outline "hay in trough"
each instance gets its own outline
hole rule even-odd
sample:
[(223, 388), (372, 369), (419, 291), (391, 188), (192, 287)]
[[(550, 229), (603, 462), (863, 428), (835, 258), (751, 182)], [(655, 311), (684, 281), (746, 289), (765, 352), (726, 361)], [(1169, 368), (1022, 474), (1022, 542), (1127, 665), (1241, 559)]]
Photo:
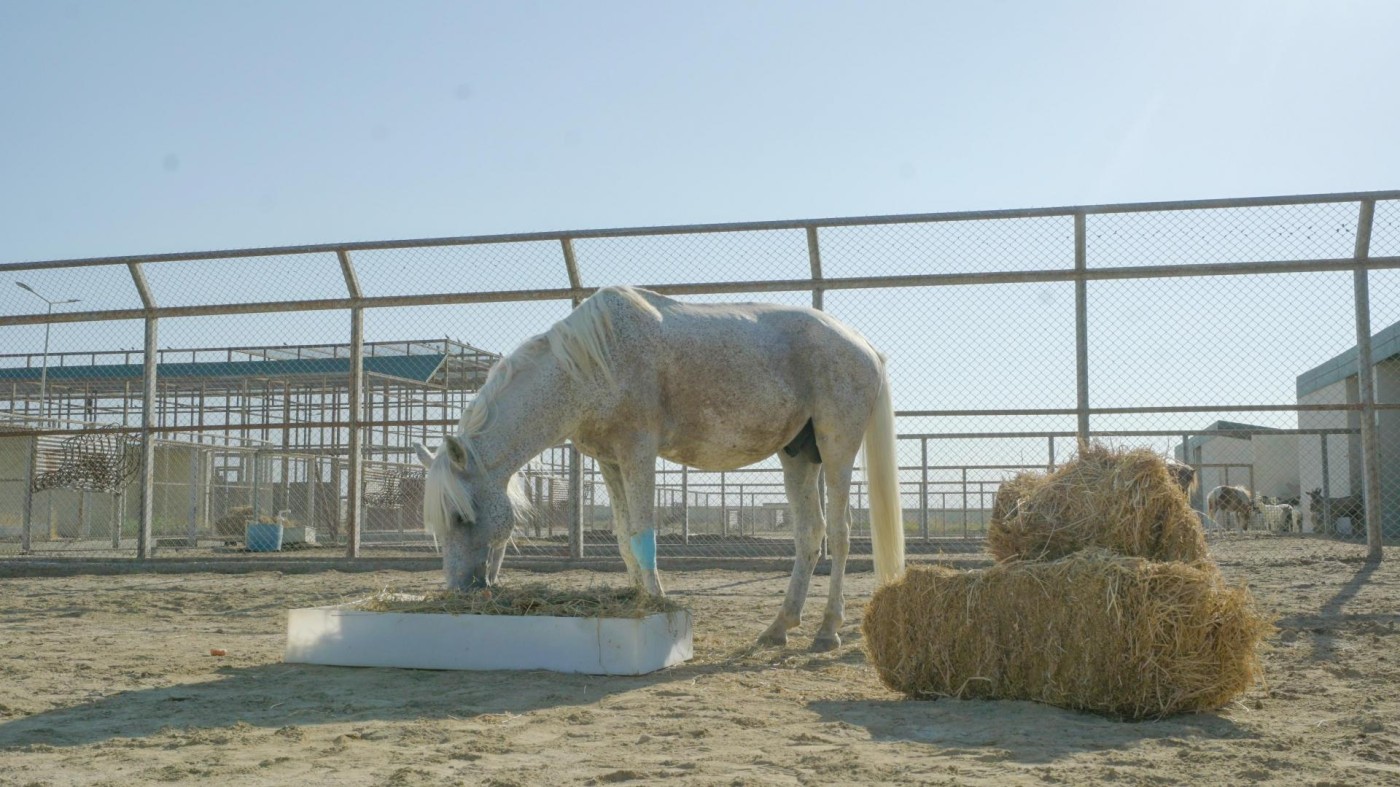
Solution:
[(1074, 459), (1051, 474), (1023, 473), (1004, 483), (995, 500), (987, 537), (988, 548), (997, 560), (1053, 560), (1089, 547), (1102, 547), (1121, 554), (1158, 560), (1207, 563), (1209, 555), (1201, 523), (1164, 459), (1149, 449), (1117, 450), (1091, 444)]
[(1272, 628), (1243, 587), (1228, 587), (1215, 569), (1175, 562), (1159, 563), (1094, 549), (1051, 562), (1012, 562), (966, 573), (943, 567), (911, 567), (902, 579), (877, 589), (864, 614), (863, 629), (866, 651), (886, 686), (915, 698), (957, 697), (1031, 700), (1135, 720), (1219, 708), (1247, 690), (1262, 673), (1256, 646)]
[(241, 539), (244, 534), (245, 526), (253, 517), (253, 506), (237, 506), (227, 510), (224, 515), (215, 520), (213, 524), (213, 529), (217, 536), (229, 538), (235, 537)]
[(667, 597), (657, 597), (633, 587), (619, 588), (602, 587), (578, 590), (552, 588), (542, 583), (531, 583), (518, 586), (500, 587), (468, 592), (440, 591), (414, 595), (385, 591), (356, 603), (357, 607), (368, 611), (385, 612), (602, 618), (641, 618), (654, 613), (666, 613), (681, 610), (681, 605)]

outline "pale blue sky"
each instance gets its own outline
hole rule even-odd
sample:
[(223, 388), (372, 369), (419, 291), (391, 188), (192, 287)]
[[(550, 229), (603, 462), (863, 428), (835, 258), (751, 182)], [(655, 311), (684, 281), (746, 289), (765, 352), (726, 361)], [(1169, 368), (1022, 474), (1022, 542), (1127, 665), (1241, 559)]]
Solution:
[[(1103, 2), (67, 2), (0, 0), (0, 262), (418, 237), (1386, 189), (1400, 188), (1399, 3), (1387, 0)], [(1095, 406), (1292, 401), (1295, 375), (1345, 349), (1353, 338), (1347, 275), (1091, 285), (1091, 384)], [(827, 307), (855, 324), (895, 358), (900, 408), (1073, 406), (1072, 284), (830, 294)], [(564, 303), (374, 311), (366, 327), (372, 340), (452, 336), (503, 352), (565, 312)], [(264, 263), (210, 270), (172, 264), (149, 273), (165, 304), (338, 290), (339, 272), (330, 258), (297, 267)], [(328, 313), (162, 321), (161, 347), (347, 340), (344, 314)], [(656, 267), (607, 269), (584, 283), (685, 281), (803, 274), (800, 236), (759, 260), (738, 247), (722, 272), (698, 270), (695, 255), (638, 241), (634, 256)], [(361, 257), (366, 285), (384, 294), (471, 288), (441, 271), (469, 268), (459, 257)], [(53, 297), (83, 297), (85, 308), (136, 308), (135, 292), (119, 271), (38, 273), (29, 278)], [(139, 322), (55, 329), (55, 351), (140, 347)], [(1292, 414), (1138, 417), (1136, 428), (1199, 428), (1221, 416), (1286, 425)], [(1003, 420), (996, 424), (909, 419), (908, 429), (1073, 427), (1072, 419)], [(1400, 276), (1375, 273), (1377, 326), (1400, 315)], [(563, 286), (557, 261), (519, 258), (520, 287)], [(33, 326), (0, 332), (8, 352), (37, 352), (43, 330)], [(1044, 253), (1067, 266), (1068, 223), (1048, 221)], [(0, 313), (34, 312), (37, 301), (3, 283)], [(860, 234), (833, 232), (822, 241), (835, 275), (841, 275), (843, 239)], [(1015, 258), (1013, 242), (995, 265), (1051, 263)], [(955, 244), (977, 267), (976, 243)], [(804, 303), (803, 293), (768, 298)]]
[(1394, 79), (1400, 72), (1400, 3), (1390, 2), (742, 2), (72, 2), (2, 0), (0, 12), (0, 261), (389, 238), (1395, 188), (1400, 179), (1400, 110)]

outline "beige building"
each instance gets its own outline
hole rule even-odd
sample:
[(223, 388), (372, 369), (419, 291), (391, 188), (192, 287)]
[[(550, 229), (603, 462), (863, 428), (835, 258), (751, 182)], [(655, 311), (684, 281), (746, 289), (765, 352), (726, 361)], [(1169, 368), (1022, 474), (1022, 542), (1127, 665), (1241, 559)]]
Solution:
[(1201, 431), (1208, 434), (1187, 437), (1188, 455), (1183, 457), (1180, 445), (1176, 450), (1176, 458), (1198, 467), (1198, 490), (1192, 501), (1194, 507), (1204, 511), (1206, 494), (1214, 487), (1228, 485), (1249, 488), (1254, 495), (1286, 499), (1299, 497), (1301, 489), (1299, 474), (1299, 435), (1282, 433), (1273, 428), (1218, 420)]
[[(1307, 490), (1320, 489), (1330, 498), (1362, 494), (1360, 419), (1356, 411), (1299, 412), (1299, 428), (1337, 430), (1342, 433), (1301, 436), (1298, 473), (1304, 494), (1303, 504), (1306, 513), (1311, 513)], [(1360, 402), (1357, 372), (1357, 351), (1354, 347), (1297, 377), (1297, 399), (1299, 404), (1356, 404)], [(1380, 494), (1383, 531), (1387, 537), (1400, 537), (1400, 465), (1393, 460), (1400, 455), (1400, 410), (1379, 410), (1377, 420), (1380, 443)], [(1377, 404), (1400, 404), (1400, 323), (1395, 323), (1372, 337), (1373, 377)]]

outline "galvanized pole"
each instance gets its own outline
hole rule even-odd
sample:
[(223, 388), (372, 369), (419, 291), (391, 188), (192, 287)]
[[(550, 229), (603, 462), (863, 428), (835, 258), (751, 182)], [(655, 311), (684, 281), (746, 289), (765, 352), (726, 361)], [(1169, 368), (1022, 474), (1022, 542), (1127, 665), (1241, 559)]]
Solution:
[(922, 538), (925, 542), (930, 540), (928, 501), (928, 438), (924, 437), (920, 440), (921, 444), (920, 515), (921, 532)]
[(807, 226), (806, 231), (810, 267), (813, 285), (812, 290), (812, 307), (820, 311), (823, 307), (823, 296), (824, 290), (821, 286), (823, 276), (817, 226)]
[(1320, 435), (1321, 443), (1322, 487), (1322, 532), (1326, 534), (1335, 532), (1332, 526), (1332, 520), (1330, 514), (1330, 502), (1331, 496), (1329, 450), (1329, 435), (1325, 434)]
[[(1369, 270), (1363, 265), (1358, 265), (1354, 272), (1355, 311), (1358, 357), (1358, 385), (1361, 411), (1362, 478), (1369, 561), (1379, 562), (1383, 556), (1380, 468), (1380, 451), (1374, 383), (1369, 296)], [(1374, 214), (1375, 200), (1363, 200), (1360, 205), (1354, 256), (1358, 263), (1364, 263), (1368, 259)]]
[(1075, 313), (1076, 347), (1077, 422), (1077, 437), (1081, 452), (1087, 446), (1089, 433), (1088, 340), (1087, 313), (1087, 281), (1084, 275), (1087, 271), (1086, 218), (1085, 213), (1077, 212), (1074, 216), (1075, 248)]
[(962, 513), (961, 517), (962, 521), (963, 537), (965, 540), (968, 535), (968, 488), (967, 467), (961, 469), (961, 485)]
[(38, 446), (39, 438), (37, 434), (30, 438), (23, 502), (21, 541), (21, 554), (29, 554), (32, 548), (32, 533), (34, 492), (33, 488), (38, 472)]
[[(821, 285), (824, 278), (819, 240), (819, 232), (817, 226), (807, 226), (805, 229), (809, 259), (810, 273), (812, 281), (812, 309), (824, 310), (824, 289)], [(817, 481), (818, 507), (824, 517), (826, 510), (826, 491), (824, 466), (817, 469)], [(817, 557), (823, 561), (828, 555), (828, 544), (824, 529)]]
[(141, 479), (139, 527), (137, 542), (137, 555), (141, 560), (153, 557), (154, 471), (156, 413), (157, 373), (157, 317), (148, 317), (145, 322), (145, 335), (143, 369), (143, 389), (141, 421)]
[[(347, 420), (348, 424), (346, 514), (347, 558), (360, 558), (362, 513), (363, 473), (362, 423), (364, 415), (363, 334), (363, 306), (351, 307), (351, 328), (348, 406)], [(340, 249), (337, 253), (350, 297), (358, 303), (362, 296), (356, 272), (346, 250)]]
[(726, 479), (726, 473), (721, 470), (720, 477), (720, 512), (721, 516), (720, 529), (721, 538), (727, 537), (728, 523), (727, 512), (728, 514)]
[(690, 518), (688, 465), (681, 464), (681, 492), (682, 508), (681, 517), (682, 541), (685, 545), (690, 543)]
[[(585, 537), (583, 491), (584, 487), (583, 456), (575, 444), (571, 440), (567, 450), (569, 469), (569, 550), (571, 558), (580, 559), (585, 556)], [(581, 289), (582, 283), (571, 238), (560, 238), (562, 252), (570, 287), (576, 292)], [(576, 293), (571, 300), (574, 309), (583, 301)], [(617, 501), (612, 501), (613, 506), (617, 506)]]
[[(585, 534), (583, 516), (583, 478), (582, 455), (571, 443), (569, 454), (570, 459), (569, 464), (569, 550), (571, 558), (580, 559), (585, 556)], [(611, 501), (616, 507), (617, 501)]]
[(145, 335), (143, 359), (143, 383), (141, 420), (141, 457), (139, 527), (137, 538), (137, 558), (146, 560), (153, 555), (154, 468), (156, 413), (158, 351), (157, 337), (158, 319), (155, 314), (156, 304), (139, 262), (129, 262), (128, 269), (145, 309)]

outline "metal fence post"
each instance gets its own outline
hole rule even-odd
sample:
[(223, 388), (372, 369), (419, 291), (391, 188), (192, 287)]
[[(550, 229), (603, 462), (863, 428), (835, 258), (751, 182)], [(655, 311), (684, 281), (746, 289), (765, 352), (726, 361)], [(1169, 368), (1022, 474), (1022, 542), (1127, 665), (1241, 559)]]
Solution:
[(964, 540), (968, 537), (968, 483), (967, 470), (964, 466), (961, 471), (961, 501), (962, 512), (961, 516), (963, 535)]
[(362, 530), (364, 465), (362, 453), (364, 394), (363, 363), (363, 309), (358, 307), (351, 310), (351, 337), (348, 402), (348, 467), (346, 527), (347, 545), (347, 558), (360, 558)]
[[(572, 558), (583, 558), (585, 553), (585, 532), (584, 521), (582, 456), (574, 442), (569, 442), (567, 451), (569, 470), (569, 553)], [(571, 300), (574, 309), (583, 301), (578, 292), (583, 287), (571, 238), (560, 238), (561, 249), (570, 286), (576, 292)], [(616, 501), (609, 501), (616, 507)]]
[[(1361, 409), (1361, 431), (1363, 494), (1368, 548), (1368, 561), (1380, 561), (1383, 554), (1381, 511), (1380, 454), (1374, 382), (1369, 295), (1369, 270), (1360, 263), (1354, 271), (1355, 312), (1358, 358), (1358, 386)], [(1360, 205), (1355, 246), (1355, 259), (1362, 264), (1368, 259), (1374, 214), (1375, 200), (1363, 200)]]
[(1330, 514), (1330, 502), (1332, 494), (1330, 484), (1329, 435), (1324, 432), (1320, 435), (1321, 445), (1322, 487), (1322, 527), (1323, 533), (1335, 532)]
[(21, 544), (20, 550), (21, 554), (28, 555), (32, 549), (32, 532), (34, 495), (33, 486), (37, 479), (38, 467), (38, 450), (39, 438), (37, 434), (32, 436), (30, 440), (25, 478), (25, 487), (23, 491), (23, 502)]
[(156, 412), (157, 372), (157, 317), (146, 318), (145, 327), (141, 429), (140, 521), (137, 539), (137, 556), (143, 560), (153, 556), (154, 477)]
[[(822, 265), (818, 230), (817, 226), (808, 226), (805, 231), (809, 258), (810, 272), (813, 284), (812, 291), (812, 309), (824, 310), (824, 288), (820, 286), (823, 279)], [(817, 488), (819, 509), (825, 516), (826, 491), (824, 466), (817, 470)], [(824, 560), (828, 553), (827, 535), (823, 532), (818, 551), (818, 560)]]
[[(157, 388), (158, 346), (157, 339), (158, 319), (155, 315), (156, 304), (140, 263), (131, 261), (127, 267), (145, 309), (144, 329), (142, 407), (140, 424), (141, 452), (139, 527), (137, 537), (137, 558), (147, 559), (153, 556), (154, 474), (155, 442), (154, 429), (157, 425)], [(123, 522), (118, 522), (118, 533)]]
[[(363, 475), (362, 446), (362, 426), (364, 402), (363, 352), (364, 348), (363, 327), (363, 306), (351, 307), (351, 336), (350, 343), (348, 407), (347, 419), (348, 425), (346, 511), (347, 558), (359, 558), (361, 553)], [(351, 300), (358, 302), (362, 296), (356, 273), (347, 250), (339, 249), (337, 255)]]
[(930, 540), (928, 501), (928, 438), (924, 436), (921, 440), (921, 466), (920, 495), (920, 520), (922, 539), (926, 542)]
[(689, 494), (689, 483), (688, 466), (681, 464), (681, 519), (682, 543), (686, 544), (690, 544), (690, 517)]
[(728, 536), (728, 515), (726, 477), (726, 473), (721, 470), (720, 477), (720, 534), (722, 538)]
[[(583, 518), (583, 474), (582, 467), (583, 455), (570, 443), (569, 460), (569, 545), (570, 557), (577, 559), (583, 558), (585, 554), (585, 534)], [(611, 502), (616, 506), (616, 501)]]
[(1086, 217), (1083, 212), (1075, 212), (1074, 217), (1075, 247), (1075, 310), (1076, 356), (1077, 420), (1077, 438), (1081, 451), (1087, 446), (1090, 425), (1089, 420), (1087, 294), (1087, 262)]
[(196, 449), (191, 449), (190, 478), (188, 497), (188, 517), (186, 533), (186, 545), (192, 547), (198, 546), (199, 502), (200, 504), (199, 489), (203, 452)]

